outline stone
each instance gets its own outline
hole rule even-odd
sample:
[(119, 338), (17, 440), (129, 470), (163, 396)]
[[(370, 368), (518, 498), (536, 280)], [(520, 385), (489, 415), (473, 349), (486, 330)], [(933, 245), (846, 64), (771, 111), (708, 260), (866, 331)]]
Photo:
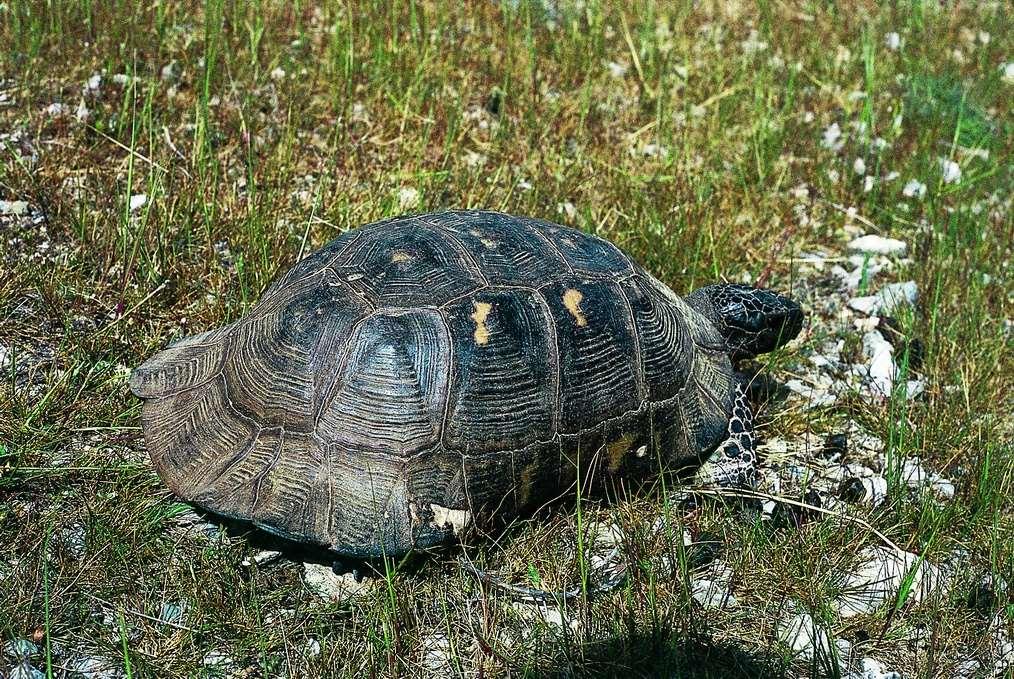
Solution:
[(902, 675), (894, 671), (888, 671), (882, 663), (873, 658), (865, 657), (860, 660), (860, 667), (858, 671), (849, 676), (855, 679), (902, 679)]
[(10, 201), (4, 200), (0, 200), (0, 215), (8, 216), (22, 216), (28, 213), (28, 204), (26, 201), (18, 200)]
[(900, 552), (880, 546), (866, 548), (860, 555), (862, 562), (858, 570), (846, 577), (842, 585), (842, 594), (837, 602), (838, 612), (844, 618), (872, 614), (888, 603), (894, 603), (907, 576), (914, 570), (907, 601), (917, 605), (941, 589), (945, 583), (938, 568), (914, 554), (907, 552)]
[(307, 561), (304, 565), (304, 582), (309, 590), (328, 601), (345, 601), (368, 592), (373, 586), (373, 579), (358, 580), (355, 573), (337, 574), (332, 567)]
[(828, 632), (813, 619), (808, 613), (800, 612), (778, 622), (776, 633), (778, 640), (787, 646), (796, 658), (806, 661), (811, 660), (816, 656), (826, 658), (830, 656), (832, 645), (832, 640)]
[(891, 256), (903, 255), (907, 249), (907, 245), (905, 242), (895, 239), (872, 234), (867, 234), (852, 240), (848, 245), (848, 250), (869, 254), (875, 254)]
[(45, 679), (46, 674), (28, 664), (29, 663), (22, 662), (13, 667), (8, 675), (9, 679)]
[(246, 557), (241, 561), (241, 565), (245, 567), (260, 566), (269, 564), (274, 562), (281, 558), (282, 552), (275, 550), (261, 550), (256, 554)]
[(918, 298), (917, 284), (913, 281), (900, 282), (886, 285), (874, 295), (865, 296), (853, 298), (848, 301), (848, 307), (861, 313), (869, 315), (892, 315), (898, 313), (901, 309), (913, 306)]
[(732, 571), (722, 560), (715, 560), (702, 577), (695, 578), (691, 584), (691, 597), (705, 609), (718, 610), (726, 608), (732, 608), (738, 606), (738, 601), (729, 589), (732, 578)]

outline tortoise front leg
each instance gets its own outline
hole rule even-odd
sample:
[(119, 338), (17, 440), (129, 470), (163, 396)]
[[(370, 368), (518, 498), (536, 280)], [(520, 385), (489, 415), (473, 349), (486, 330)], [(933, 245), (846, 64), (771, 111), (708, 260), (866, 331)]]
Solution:
[(746, 393), (746, 386), (741, 376), (737, 384), (733, 413), (728, 425), (728, 436), (719, 445), (697, 473), (697, 480), (703, 484), (725, 487), (756, 488), (758, 482), (757, 459), (753, 434), (753, 415)]

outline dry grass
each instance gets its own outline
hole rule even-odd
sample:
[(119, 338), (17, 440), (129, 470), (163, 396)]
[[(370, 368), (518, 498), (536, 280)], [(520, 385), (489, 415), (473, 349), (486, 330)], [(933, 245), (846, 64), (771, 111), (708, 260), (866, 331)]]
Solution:
[[(992, 610), (1012, 607), (1003, 591), (982, 610), (968, 603), (982, 574), (1012, 579), (1011, 317), (1011, 85), (1000, 66), (1012, 57), (1012, 26), (1000, 3), (951, 8), (913, 1), (888, 10), (869, 3), (705, 3), (701, 6), (608, 2), (286, 2), (15, 2), (0, 5), (0, 199), (28, 201), (28, 217), (0, 216), (0, 348), (10, 348), (0, 391), (0, 638), (41, 640), (36, 666), (56, 677), (81, 656), (103, 659), (130, 676), (414, 676), (439, 659), (434, 675), (823, 676), (836, 674), (835, 661), (795, 662), (775, 640), (774, 623), (794, 601), (875, 656), (904, 658), (908, 676), (951, 676), (957, 661), (976, 656)], [(465, 549), (476, 562), (515, 582), (551, 588), (579, 583), (587, 556), (578, 549), (599, 519), (622, 525), (629, 580), (610, 596), (573, 601), (563, 613), (572, 626), (530, 622), (507, 594), (481, 585), (457, 566), (457, 549), (389, 565), (362, 596), (326, 603), (306, 589), (298, 553), (265, 567), (241, 565), (260, 540), (210, 536), (168, 495), (146, 459), (125, 371), (169, 340), (240, 317), (274, 276), (345, 229), (402, 211), (478, 206), (551, 218), (611, 238), (678, 291), (720, 278), (758, 280), (798, 292), (816, 312), (826, 291), (803, 281), (791, 257), (817, 249), (839, 252), (852, 224), (845, 207), (911, 245), (907, 271), (923, 291), (918, 311), (900, 322), (924, 343), (927, 392), (922, 399), (854, 400), (816, 411), (772, 403), (763, 430), (784, 437), (860, 423), (886, 441), (894, 460), (916, 454), (957, 479), (957, 497), (943, 505), (893, 489), (891, 502), (863, 517), (900, 546), (940, 560), (961, 550), (969, 566), (944, 600), (856, 621), (839, 622), (827, 608), (860, 547), (878, 539), (860, 525), (825, 516), (801, 530), (777, 530), (721, 505), (686, 514), (661, 487), (611, 505), (572, 501)], [(681, 547), (684, 527), (699, 541), (715, 541), (734, 572), (738, 609), (703, 610), (689, 598), (690, 575), (707, 549)], [(778, 379), (802, 370), (798, 350), (777, 356), (764, 367)], [(834, 122), (843, 129), (843, 149), (821, 147), (822, 132)], [(962, 181), (944, 183), (938, 158), (960, 162)], [(879, 178), (868, 191), (853, 168), (857, 157)], [(909, 178), (928, 185), (922, 200), (902, 195)], [(884, 35), (900, 32), (901, 50), (886, 49)], [(818, 347), (823, 330), (815, 323), (807, 345)], [(183, 607), (181, 616), (166, 615), (165, 602)], [(209, 665), (214, 650), (232, 663)], [(987, 149), (985, 160), (961, 149)]]

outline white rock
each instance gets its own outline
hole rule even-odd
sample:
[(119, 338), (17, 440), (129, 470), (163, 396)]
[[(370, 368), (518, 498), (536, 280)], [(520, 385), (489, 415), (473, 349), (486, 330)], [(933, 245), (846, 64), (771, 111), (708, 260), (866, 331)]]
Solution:
[(858, 175), (864, 175), (866, 172), (866, 165), (864, 159), (858, 156), (854, 161), (853, 166), (853, 172)]
[(896, 373), (896, 369), (893, 359), (893, 346), (877, 331), (866, 332), (863, 338), (863, 351), (868, 363), (864, 366), (859, 366), (859, 371), (870, 380), (872, 386), (878, 395), (889, 396), (892, 392)]
[(175, 82), (180, 77), (180, 67), (177, 61), (174, 60), (164, 65), (160, 72), (160, 76), (163, 81), (170, 82)]
[(205, 654), (202, 660), (203, 665), (207, 667), (223, 668), (235, 664), (235, 660), (233, 658), (223, 651), (217, 650), (212, 650)]
[(331, 567), (317, 563), (307, 562), (304, 566), (304, 582), (309, 589), (322, 598), (332, 601), (343, 601), (363, 594), (373, 588), (372, 579), (364, 579), (357, 582), (353, 573), (336, 574)]
[(847, 303), (848, 307), (863, 314), (874, 315), (879, 311), (879, 302), (876, 295), (851, 298)]
[(286, 76), (285, 70), (280, 67), (276, 67), (270, 72), (270, 76), (272, 80), (279, 81), (283, 80)]
[(1004, 82), (1008, 84), (1014, 84), (1014, 61), (1002, 63), (1000, 67), (1001, 77)]
[(310, 637), (303, 646), (303, 655), (310, 658), (319, 656), (321, 652), (321, 643), (315, 638)]
[(8, 675), (9, 679), (45, 679), (46, 675), (26, 662), (22, 662), (13, 667)]
[(902, 679), (902, 675), (897, 672), (887, 670), (884, 665), (875, 659), (869, 657), (865, 657), (861, 659), (859, 671), (850, 675), (850, 679)]
[(1001, 608), (996, 614), (990, 624), (989, 641), (991, 659), (994, 665), (992, 676), (996, 677), (1005, 676), (1006, 672), (1014, 666), (1014, 642), (1006, 631), (1007, 627), (1005, 615), (1005, 611)]
[(974, 679), (983, 676), (981, 663), (975, 659), (967, 659), (957, 663), (954, 668), (954, 679)]
[(886, 547), (872, 546), (860, 553), (862, 564), (856, 572), (848, 575), (843, 582), (841, 598), (836, 602), (839, 614), (843, 617), (872, 614), (886, 604), (895, 602), (903, 583), (910, 572), (914, 571), (907, 602), (918, 604), (936, 592), (942, 590), (945, 584), (938, 568), (915, 555), (907, 552), (900, 553)]
[(813, 382), (805, 382), (799, 379), (794, 379), (788, 380), (785, 384), (786, 387), (805, 398), (811, 407), (831, 405), (837, 401), (837, 397), (830, 391), (831, 381), (824, 379), (822, 375), (816, 378)]
[(470, 168), (475, 169), (484, 166), (486, 163), (487, 159), (485, 155), (472, 151), (467, 151), (464, 157), (465, 164)]
[(55, 117), (63, 115), (66, 109), (63, 103), (56, 102), (47, 106), (44, 110), (45, 113), (50, 116)]
[(27, 659), (32, 657), (39, 653), (39, 647), (34, 643), (26, 639), (6, 641), (3, 645), (3, 652), (5, 656), (18, 660)]
[(907, 182), (903, 188), (902, 192), (905, 197), (913, 197), (921, 199), (925, 196), (927, 190), (927, 186), (918, 180), (912, 179)]
[(907, 281), (889, 284), (880, 289), (877, 294), (880, 306), (880, 311), (887, 315), (891, 315), (895, 313), (903, 307), (914, 305), (918, 298), (918, 288), (915, 281)]
[(282, 552), (275, 550), (262, 550), (252, 556), (244, 558), (240, 563), (245, 567), (250, 567), (254, 565), (264, 565), (275, 561), (281, 558)]
[(886, 47), (890, 50), (895, 51), (900, 49), (902, 43), (900, 35), (896, 32), (890, 32), (885, 35), (884, 42)]
[(418, 206), (420, 197), (419, 191), (412, 187), (402, 187), (398, 193), (399, 206), (401, 210), (405, 211), (413, 209)]
[(130, 197), (129, 202), (129, 209), (131, 212), (135, 211), (144, 206), (147, 202), (147, 198), (146, 194), (135, 194)]
[(855, 239), (848, 244), (849, 250), (872, 254), (889, 255), (900, 255), (906, 253), (907, 245), (902, 241), (873, 234), (868, 234)]
[(849, 308), (871, 316), (876, 315), (894, 315), (903, 308), (913, 306), (918, 298), (918, 290), (917, 285), (913, 280), (886, 285), (873, 295), (854, 298), (849, 300), (847, 304)]
[(802, 612), (779, 621), (776, 631), (777, 639), (787, 645), (796, 657), (803, 660), (812, 660), (817, 654), (825, 658), (829, 657), (833, 642), (828, 632), (815, 622), (809, 614)]
[(611, 60), (607, 65), (607, 69), (610, 75), (615, 78), (621, 78), (627, 73), (627, 66)]
[(841, 127), (835, 122), (828, 126), (823, 133), (821, 143), (822, 147), (836, 151), (840, 150), (845, 143), (841, 140)]
[(943, 181), (948, 184), (952, 183), (956, 183), (960, 181), (962, 177), (962, 172), (960, 166), (955, 162), (947, 158), (939, 158)]
[(26, 214), (28, 210), (28, 203), (25, 201), (16, 200), (12, 201), (0, 200), (0, 215), (22, 216)]
[(75, 112), (75, 117), (79, 122), (86, 123), (90, 118), (90, 112), (83, 97), (81, 99), (78, 106)]
[(732, 578), (732, 572), (724, 562), (716, 560), (702, 577), (693, 579), (691, 586), (691, 597), (706, 609), (715, 609), (732, 608), (738, 605), (737, 598), (730, 592), (730, 585)]
[(91, 656), (80, 657), (67, 663), (67, 669), (89, 678), (90, 679), (120, 679), (126, 676), (125, 672), (113, 661), (106, 658)]
[(531, 603), (514, 601), (511, 606), (521, 619), (527, 621), (539, 621), (553, 628), (561, 630), (566, 627), (573, 631), (580, 630), (580, 620), (575, 617), (568, 617), (556, 606), (544, 603)]
[(101, 74), (95, 73), (90, 77), (85, 86), (85, 91), (93, 93), (97, 93), (101, 86), (102, 78)]
[(420, 639), (420, 649), (422, 653), (422, 669), (430, 674), (426, 676), (446, 676), (452, 669), (452, 648), (449, 638), (443, 632), (433, 632)]

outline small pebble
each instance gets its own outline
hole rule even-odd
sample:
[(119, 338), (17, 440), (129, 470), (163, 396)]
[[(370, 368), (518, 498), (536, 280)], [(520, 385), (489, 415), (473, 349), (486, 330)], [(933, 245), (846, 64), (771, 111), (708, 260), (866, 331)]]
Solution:
[(907, 249), (906, 243), (896, 239), (870, 234), (855, 239), (848, 244), (848, 249), (854, 251), (863, 253), (885, 255), (889, 256), (894, 255), (901, 255), (905, 253)]
[(12, 201), (0, 200), (0, 215), (21, 216), (25, 215), (28, 210), (28, 202), (18, 200)]
[(777, 639), (787, 645), (796, 657), (802, 660), (811, 660), (817, 655), (827, 659), (831, 651), (832, 641), (828, 632), (821, 626), (807, 613), (803, 612), (791, 616), (779, 622), (776, 631)]

